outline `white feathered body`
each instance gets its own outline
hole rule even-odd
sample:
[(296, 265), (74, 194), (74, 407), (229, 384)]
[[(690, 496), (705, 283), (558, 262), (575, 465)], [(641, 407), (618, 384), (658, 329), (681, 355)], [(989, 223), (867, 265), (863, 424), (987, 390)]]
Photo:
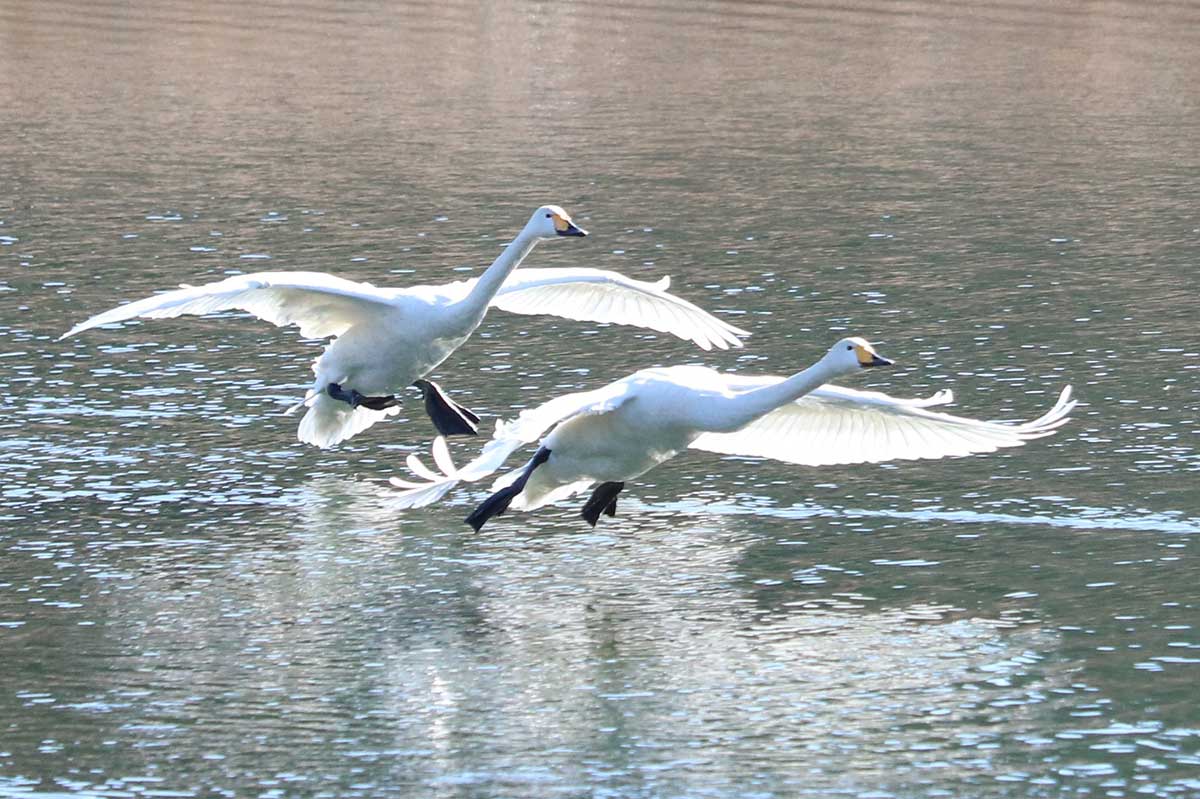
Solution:
[[(551, 452), (547, 461), (533, 472), (522, 493), (512, 503), (513, 509), (534, 509), (587, 489), (593, 483), (630, 481), (685, 450), (704, 432), (732, 430), (749, 411), (736, 415), (737, 393), (729, 389), (719, 372), (701, 366), (678, 366), (641, 370), (601, 390), (597, 400), (557, 425), (540, 443)], [(498, 486), (513, 481), (519, 471), (503, 477)]]
[(313, 364), (315, 378), (303, 404), (308, 407), (298, 432), (300, 440), (322, 447), (329, 447), (364, 430), (383, 418), (398, 413), (396, 406), (380, 411), (350, 405), (329, 395), (326, 388), (331, 382), (366, 396), (383, 396), (401, 392), (415, 381), (428, 375), (467, 340), (480, 323), (483, 315), (472, 313), (436, 287), (418, 286), (394, 297), (391, 308), (353, 325), (331, 342)]
[[(1068, 385), (1044, 415), (1024, 423), (982, 421), (933, 410), (954, 400), (948, 389), (925, 398), (908, 399), (832, 385), (828, 381), (863, 367), (891, 363), (879, 357), (864, 339), (843, 338), (812, 366), (788, 377), (725, 374), (698, 365), (645, 369), (596, 390), (565, 395), (524, 411), (512, 421), (498, 423), (493, 437), (476, 458), (460, 469), (454, 466), (444, 439), (435, 439), (432, 454), (441, 474), (426, 467), (415, 455), (408, 458), (408, 467), (422, 482), (391, 478), (398, 507), (420, 507), (435, 502), (460, 482), (476, 482), (496, 472), (511, 453), (538, 440), (551, 454), (530, 472), (522, 492), (511, 500), (510, 508), (528, 510), (559, 501), (601, 482), (628, 482), (687, 448), (742, 457), (767, 458), (810, 467), (965, 456), (1016, 446), (1055, 433), (1076, 405)], [(494, 481), (493, 491), (509, 485), (529, 469), (527, 465)]]
[(315, 381), (300, 406), (308, 408), (297, 432), (301, 441), (328, 448), (398, 411), (395, 407), (382, 411), (352, 406), (327, 394), (330, 382), (368, 397), (391, 396), (430, 373), (470, 337), (490, 307), (518, 314), (549, 314), (575, 320), (634, 325), (688, 339), (703, 349), (737, 347), (746, 332), (669, 293), (669, 278), (652, 283), (635, 280), (611, 271), (582, 268), (513, 271), (539, 242), (563, 235), (583, 236), (560, 207), (543, 205), (480, 277), (445, 285), (382, 288), (318, 272), (266, 272), (240, 275), (203, 286), (190, 286), (134, 301), (94, 316), (73, 327), (63, 338), (96, 327), (139, 317), (157, 319), (238, 309), (280, 326), (297, 325), (304, 337), (333, 339), (314, 365)]

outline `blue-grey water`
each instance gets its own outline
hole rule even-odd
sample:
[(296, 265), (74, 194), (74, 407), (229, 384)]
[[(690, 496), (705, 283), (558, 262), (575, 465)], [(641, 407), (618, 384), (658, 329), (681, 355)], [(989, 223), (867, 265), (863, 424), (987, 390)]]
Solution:
[[(1200, 208), (1200, 7), (1186, 2), (476, 3), (0, 2), (0, 796), (397, 797), (1187, 796), (1200, 794), (1199, 345), (1195, 304)], [(476, 275), (541, 202), (562, 204), (594, 235), (540, 246), (527, 265), (608, 267), (645, 280), (671, 274), (675, 292), (753, 332), (743, 351), (705, 353), (657, 333), (498, 313), (436, 375), (462, 402), (491, 419), (650, 365), (695, 362), (752, 373), (794, 372), (847, 332), (872, 338), (898, 364), (845, 382), (911, 397), (953, 388), (959, 414), (1009, 421), (1036, 417), (1069, 382), (1082, 402), (1058, 436), (972, 459), (815, 469), (692, 453), (631, 484), (615, 518), (588, 529), (575, 504), (497, 519), (476, 536), (461, 520), (487, 489), (473, 485), (420, 512), (389, 508), (387, 481), (433, 434), (413, 395), (400, 416), (327, 453), (299, 445), (287, 408), (302, 394), (321, 344), (239, 314), (131, 323), (56, 341), (70, 325), (123, 301), (240, 272), (307, 268), (391, 286)]]

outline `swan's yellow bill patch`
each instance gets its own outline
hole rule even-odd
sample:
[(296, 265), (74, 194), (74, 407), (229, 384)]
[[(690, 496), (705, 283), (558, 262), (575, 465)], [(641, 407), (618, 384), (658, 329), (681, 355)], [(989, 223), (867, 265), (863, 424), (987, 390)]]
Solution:
[(858, 362), (862, 365), (868, 365), (873, 363), (876, 356), (873, 350), (869, 347), (861, 345), (855, 345), (855, 351)]
[(569, 220), (558, 214), (553, 214), (553, 220), (555, 228), (558, 232), (564, 232), (568, 230), (571, 224)]

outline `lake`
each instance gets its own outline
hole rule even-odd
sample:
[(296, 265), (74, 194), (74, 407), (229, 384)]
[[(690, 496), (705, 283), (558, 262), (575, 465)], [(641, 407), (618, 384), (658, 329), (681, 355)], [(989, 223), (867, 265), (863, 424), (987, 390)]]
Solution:
[[(1189, 796), (1200, 793), (1200, 564), (1200, 357), (1194, 300), (1200, 216), (1200, 6), (1179, 2), (762, 2), (236, 3), (0, 1), (0, 796), (673, 797)], [(588, 528), (575, 502), (494, 520), (477, 536), (462, 521), (488, 489), (467, 485), (429, 509), (396, 511), (387, 482), (434, 434), (413, 391), (398, 416), (328, 452), (301, 445), (285, 409), (302, 397), (321, 344), (238, 313), (125, 323), (57, 341), (71, 325), (128, 299), (250, 271), (308, 269), (386, 285), (447, 282), (477, 275), (541, 203), (562, 204), (592, 236), (539, 246), (528, 267), (589, 266), (651, 281), (670, 274), (673, 292), (752, 332), (744, 349), (708, 352), (652, 331), (498, 312), (434, 376), (486, 421), (656, 365), (695, 363), (751, 374), (788, 374), (810, 364), (839, 336), (864, 335), (897, 364), (841, 383), (913, 398), (952, 388), (960, 415), (1009, 421), (1035, 418), (1071, 383), (1081, 403), (1059, 434), (990, 456), (822, 469), (701, 453), (683, 455), (628, 486), (617, 517)], [(451, 445), (464, 461), (480, 443)]]

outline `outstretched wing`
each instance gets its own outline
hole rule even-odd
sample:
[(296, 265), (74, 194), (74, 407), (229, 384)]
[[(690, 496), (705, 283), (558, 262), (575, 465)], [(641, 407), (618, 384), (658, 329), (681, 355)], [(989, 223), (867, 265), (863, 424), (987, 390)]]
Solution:
[(635, 280), (612, 271), (580, 268), (548, 268), (544, 269), (518, 269), (511, 274), (491, 302), (492, 307), (518, 314), (553, 315), (574, 320), (631, 325), (667, 333), (693, 342), (702, 349), (742, 347), (739, 337), (750, 334), (715, 317), (693, 304), (669, 293), (669, 276), (654, 283)]
[(559, 422), (577, 415), (608, 412), (629, 399), (628, 381), (618, 381), (596, 390), (569, 394), (551, 400), (535, 408), (523, 411), (512, 421), (497, 420), (494, 434), (477, 457), (460, 469), (455, 467), (444, 438), (440, 436), (434, 440), (431, 449), (435, 464), (441, 472), (428, 468), (416, 455), (409, 455), (406, 464), (411, 472), (424, 482), (416, 482), (392, 477), (389, 482), (402, 491), (389, 496), (389, 502), (398, 508), (422, 507), (438, 500), (460, 482), (475, 482), (492, 474), (501, 468), (509, 455), (526, 444), (536, 441), (548, 430)]
[(65, 338), (94, 327), (136, 318), (166, 318), (184, 315), (196, 315), (234, 309), (246, 311), (277, 326), (298, 325), (302, 336), (310, 338), (323, 338), (340, 335), (353, 325), (383, 313), (393, 307), (389, 301), (397, 292), (317, 272), (263, 272), (236, 276), (201, 286), (188, 286), (125, 304), (92, 317), (74, 327), (60, 338)]
[[(1051, 434), (1064, 423), (1077, 402), (1071, 399), (1071, 386), (1064, 387), (1054, 406), (1040, 418), (1020, 424), (981, 421), (929, 410), (930, 406), (951, 402), (953, 398), (948, 390), (925, 400), (898, 399), (878, 392), (867, 392), (826, 385), (795, 401), (773, 411), (733, 433), (706, 433), (695, 439), (690, 448), (725, 454), (768, 458), (808, 466), (879, 462), (908, 459), (930, 459), (990, 452)], [(766, 384), (783, 378), (753, 378)]]

